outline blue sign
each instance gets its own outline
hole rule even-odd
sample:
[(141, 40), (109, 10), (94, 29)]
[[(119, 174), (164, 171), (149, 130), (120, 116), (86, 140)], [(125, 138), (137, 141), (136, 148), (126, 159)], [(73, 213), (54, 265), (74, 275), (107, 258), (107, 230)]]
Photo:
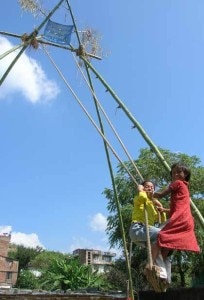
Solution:
[(65, 45), (69, 45), (71, 40), (71, 36), (73, 29), (74, 26), (72, 25), (65, 25), (54, 22), (50, 20), (47, 23), (47, 24), (44, 31), (44, 36), (43, 36), (45, 39), (54, 43)]

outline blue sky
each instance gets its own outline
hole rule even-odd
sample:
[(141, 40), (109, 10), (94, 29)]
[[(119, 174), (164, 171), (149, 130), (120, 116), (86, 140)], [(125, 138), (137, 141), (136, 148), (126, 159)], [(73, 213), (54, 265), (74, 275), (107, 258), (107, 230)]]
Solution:
[[(109, 249), (105, 232), (107, 212), (105, 198), (102, 193), (106, 187), (112, 187), (101, 137), (57, 73), (41, 46), (38, 50), (28, 48), (2, 84), (0, 92), (0, 136), (1, 140), (0, 157), (0, 175), (1, 215), (0, 232), (12, 231), (12, 241), (29, 246), (43, 245), (46, 249), (66, 252), (70, 252), (77, 248)], [(74, 0), (70, 3), (79, 30), (94, 29), (101, 38), (100, 43), (103, 53), (102, 61), (92, 60), (93, 65), (121, 99), (129, 110), (140, 123), (156, 145), (170, 150), (198, 156), (204, 162), (203, 146), (204, 74), (204, 22), (203, 17), (204, 5), (203, 1), (180, 1), (147, 0), (141, 1), (129, 0), (128, 4), (122, 0), (102, 1), (89, 0), (85, 1)], [(117, 109), (117, 104), (93, 75), (93, 82), (97, 96), (132, 157), (136, 159), (140, 148), (148, 146), (121, 110)], [(78, 68), (72, 55), (69, 51), (51, 47), (46, 48), (83, 104), (96, 121), (96, 116), (90, 92)], [(0, 30), (17, 34), (30, 33), (41, 23), (42, 19), (22, 10), (17, 1), (7, 0), (0, 12)], [(0, 54), (14, 46), (20, 44), (20, 39), (0, 35)], [(127, 158), (108, 126), (106, 121), (105, 128), (108, 139), (122, 160)], [(52, 16), (52, 20), (64, 24), (71, 24), (70, 16), (63, 6)], [(0, 75), (9, 66), (13, 53), (0, 60)], [(53, 8), (58, 1), (43, 1), (45, 8)], [(118, 162), (116, 158), (111, 156), (115, 173)], [(75, 36), (71, 35), (73, 45), (77, 45)], [(43, 28), (39, 34), (43, 34)]]

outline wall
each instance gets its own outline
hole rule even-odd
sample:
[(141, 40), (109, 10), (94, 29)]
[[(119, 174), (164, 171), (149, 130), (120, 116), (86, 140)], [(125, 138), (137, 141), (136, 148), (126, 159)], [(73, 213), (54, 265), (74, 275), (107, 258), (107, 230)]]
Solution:
[(0, 286), (13, 286), (16, 284), (18, 272), (18, 261), (16, 261), (12, 259), (7, 257), (8, 253), (9, 245), (11, 237), (11, 235), (9, 234), (0, 234)]
[[(128, 300), (124, 295), (117, 295), (117, 294), (113, 296), (109, 295), (93, 294), (79, 294), (71, 293), (67, 294), (53, 293), (45, 292), (43, 293), (28, 291), (26, 293), (18, 290), (13, 289), (13, 291), (9, 290), (1, 291), (0, 289), (0, 300)], [(165, 293), (157, 293), (153, 291), (145, 291), (139, 293), (139, 297), (135, 296), (135, 300), (204, 300), (204, 286), (197, 288), (191, 288), (175, 289), (169, 290)]]
[(75, 294), (71, 295), (57, 294), (0, 294), (0, 300), (127, 300), (124, 298), (120, 298), (102, 295), (79, 295)]
[(8, 253), (8, 250), (11, 237), (10, 235), (0, 235), (0, 255), (4, 257), (6, 257)]

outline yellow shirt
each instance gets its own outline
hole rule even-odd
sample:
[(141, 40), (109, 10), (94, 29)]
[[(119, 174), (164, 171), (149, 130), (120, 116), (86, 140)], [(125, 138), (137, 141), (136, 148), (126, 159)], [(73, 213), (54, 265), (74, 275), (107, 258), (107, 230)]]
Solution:
[[(158, 212), (157, 212), (153, 203), (151, 199), (148, 198), (146, 192), (142, 191), (143, 192), (139, 192), (137, 196), (133, 199), (133, 203), (134, 205), (132, 215), (132, 222), (138, 222), (145, 223), (145, 216), (144, 209), (144, 205), (146, 202), (146, 206), (148, 215), (148, 224), (150, 225), (154, 225), (157, 221), (158, 223)], [(162, 222), (166, 221), (165, 214), (164, 214), (162, 218)]]

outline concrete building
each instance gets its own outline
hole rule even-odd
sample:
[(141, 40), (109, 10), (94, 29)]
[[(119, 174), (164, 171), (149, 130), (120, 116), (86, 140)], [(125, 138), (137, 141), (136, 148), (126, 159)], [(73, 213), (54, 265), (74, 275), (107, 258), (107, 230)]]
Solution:
[(11, 236), (10, 234), (2, 234), (4, 235), (0, 235), (0, 288), (9, 288), (15, 285), (17, 280), (18, 270), (18, 261), (16, 261), (8, 257), (8, 252)]
[(113, 257), (117, 256), (116, 255), (116, 253), (109, 252), (105, 252), (100, 250), (86, 249), (77, 249), (73, 251), (73, 255), (76, 256), (78, 256), (81, 264), (90, 265), (92, 266), (92, 270), (95, 271), (97, 270), (99, 274), (100, 273), (108, 272), (108, 271), (110, 267), (113, 263)]

